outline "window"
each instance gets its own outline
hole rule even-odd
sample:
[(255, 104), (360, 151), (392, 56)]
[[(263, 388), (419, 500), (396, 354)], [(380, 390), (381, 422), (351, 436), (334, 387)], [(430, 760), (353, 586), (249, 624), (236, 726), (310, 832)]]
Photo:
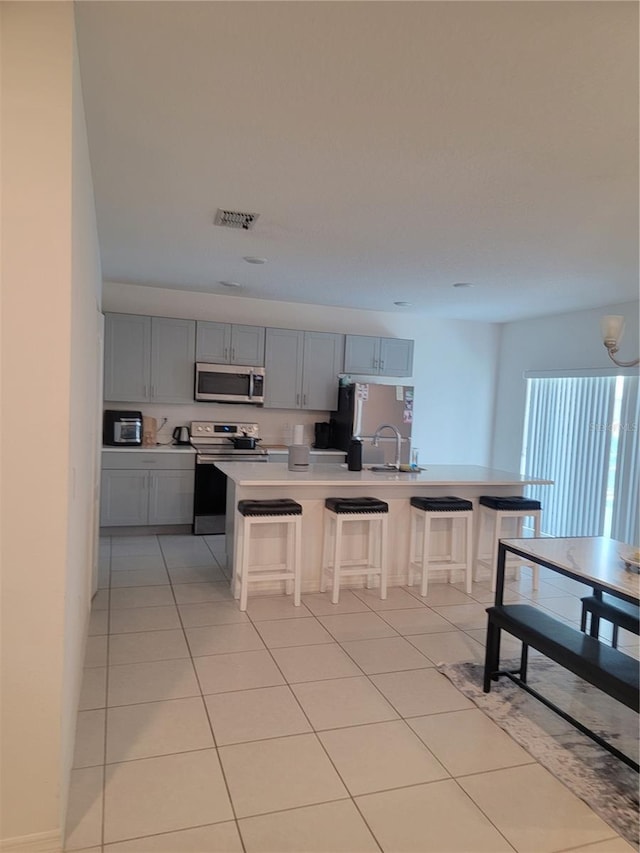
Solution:
[(527, 400), (521, 468), (521, 473), (555, 481), (553, 487), (529, 486), (526, 494), (542, 502), (542, 533), (553, 536), (609, 536), (635, 545), (639, 542), (638, 499), (638, 480), (639, 468), (638, 431), (640, 418), (637, 376), (591, 375), (557, 377), (527, 376)]

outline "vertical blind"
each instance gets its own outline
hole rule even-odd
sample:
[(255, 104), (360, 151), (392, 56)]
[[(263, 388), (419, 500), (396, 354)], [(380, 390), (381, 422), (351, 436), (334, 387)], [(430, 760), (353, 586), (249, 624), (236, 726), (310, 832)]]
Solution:
[(543, 378), (527, 380), (527, 412), (524, 435), (522, 472), (533, 477), (554, 480), (554, 487), (529, 486), (526, 494), (542, 502), (542, 533), (553, 536), (603, 536), (608, 483), (616, 383), (616, 376)]
[(615, 481), (612, 514), (611, 537), (632, 544), (640, 544), (639, 495), (640, 454), (639, 447), (640, 403), (638, 376), (625, 377), (620, 408), (618, 440), (615, 469)]

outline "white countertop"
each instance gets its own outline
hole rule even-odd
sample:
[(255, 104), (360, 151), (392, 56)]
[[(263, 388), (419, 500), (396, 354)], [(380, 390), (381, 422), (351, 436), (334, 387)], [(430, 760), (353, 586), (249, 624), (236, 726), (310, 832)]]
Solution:
[[(310, 455), (313, 456), (314, 454), (333, 455), (344, 458), (346, 455), (346, 451), (329, 448), (325, 449), (310, 447)], [(264, 449), (266, 449), (269, 455), (284, 455), (288, 454), (289, 448), (286, 446), (276, 446), (262, 445)]]
[(527, 484), (552, 484), (553, 481), (522, 477), (518, 474), (480, 466), (454, 465), (431, 465), (416, 473), (376, 472), (366, 469), (359, 472), (348, 471), (346, 464), (311, 464), (306, 472), (291, 472), (285, 463), (219, 462), (215, 465), (239, 486), (278, 486), (295, 484), (313, 486), (357, 486), (377, 484), (391, 487), (416, 484), (426, 485), (491, 486), (521, 486)]
[(144, 446), (140, 445), (132, 446), (102, 446), (102, 452), (116, 452), (118, 453), (135, 451), (136, 452), (169, 452), (186, 453), (195, 454), (195, 449), (191, 446), (181, 446), (173, 445), (164, 445)]

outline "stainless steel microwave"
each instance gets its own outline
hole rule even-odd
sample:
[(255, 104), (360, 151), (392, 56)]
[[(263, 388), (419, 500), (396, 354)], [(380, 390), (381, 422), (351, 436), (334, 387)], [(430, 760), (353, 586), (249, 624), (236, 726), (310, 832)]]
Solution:
[(195, 363), (195, 401), (202, 401), (228, 403), (239, 403), (252, 404), (260, 406), (264, 404), (264, 392), (265, 370), (260, 367), (202, 363)]

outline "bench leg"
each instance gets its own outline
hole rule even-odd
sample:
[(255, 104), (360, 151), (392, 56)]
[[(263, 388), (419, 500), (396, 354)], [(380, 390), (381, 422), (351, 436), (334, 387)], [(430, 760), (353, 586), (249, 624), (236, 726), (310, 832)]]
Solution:
[(600, 618), (595, 612), (591, 612), (590, 629), (590, 636), (597, 639), (599, 635), (599, 624)]
[(528, 654), (528, 645), (524, 643), (522, 644), (521, 659), (519, 677), (522, 682), (526, 684), (527, 676)]
[(617, 648), (618, 642), (618, 628), (619, 626), (615, 623), (613, 623), (612, 638), (612, 646), (613, 648)]
[(486, 693), (490, 692), (490, 686), (491, 680), (497, 680), (497, 675), (495, 675), (499, 668), (500, 646), (500, 628), (496, 627), (489, 619), (487, 627), (487, 634), (485, 656), (485, 663), (483, 687), (483, 691)]

